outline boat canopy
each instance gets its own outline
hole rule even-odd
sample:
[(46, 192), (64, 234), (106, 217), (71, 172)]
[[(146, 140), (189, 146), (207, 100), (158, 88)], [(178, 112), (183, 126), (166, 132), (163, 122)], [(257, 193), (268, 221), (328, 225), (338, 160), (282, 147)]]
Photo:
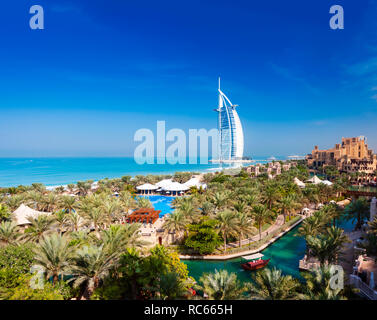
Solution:
[(264, 257), (264, 255), (260, 253), (255, 254), (246, 256), (242, 256), (243, 259), (248, 260), (252, 260), (262, 258)]

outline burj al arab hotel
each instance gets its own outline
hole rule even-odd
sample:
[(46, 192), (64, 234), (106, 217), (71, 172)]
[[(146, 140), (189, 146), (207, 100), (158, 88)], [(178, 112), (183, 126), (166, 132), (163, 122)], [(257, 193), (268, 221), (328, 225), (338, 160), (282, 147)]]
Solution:
[(236, 110), (237, 105), (233, 105), (227, 96), (221, 91), (220, 86), (220, 77), (218, 90), (219, 94), (218, 108), (214, 110), (219, 113), (218, 114), (219, 145), (218, 148), (219, 161), (228, 162), (235, 160), (242, 160), (243, 156), (244, 146), (244, 138), (243, 131), (240, 119)]

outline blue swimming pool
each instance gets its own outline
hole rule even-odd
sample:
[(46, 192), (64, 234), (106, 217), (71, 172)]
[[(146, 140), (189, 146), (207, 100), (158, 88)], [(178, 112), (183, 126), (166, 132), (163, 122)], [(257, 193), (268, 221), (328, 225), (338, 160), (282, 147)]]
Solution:
[(169, 213), (171, 213), (173, 210), (171, 206), (172, 201), (176, 198), (175, 197), (171, 197), (156, 195), (152, 195), (148, 196), (141, 196), (147, 198), (151, 201), (151, 202), (155, 210), (161, 210), (161, 212), (159, 216), (162, 217), (166, 214)]

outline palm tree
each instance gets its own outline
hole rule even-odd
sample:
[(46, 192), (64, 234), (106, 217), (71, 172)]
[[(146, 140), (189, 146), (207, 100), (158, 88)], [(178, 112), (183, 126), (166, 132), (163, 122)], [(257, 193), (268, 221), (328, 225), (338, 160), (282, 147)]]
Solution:
[(119, 195), (119, 199), (123, 208), (126, 213), (128, 213), (129, 210), (135, 208), (136, 203), (130, 192), (126, 191), (122, 191)]
[(79, 190), (80, 194), (85, 196), (91, 188), (91, 183), (87, 182), (79, 181), (77, 183), (77, 187)]
[(32, 186), (33, 190), (37, 191), (38, 192), (42, 193), (46, 192), (46, 187), (41, 183), (32, 183)]
[(197, 208), (193, 205), (193, 202), (191, 198), (186, 198), (185, 201), (184, 201), (177, 206), (176, 209), (178, 211), (184, 216), (187, 221), (192, 222), (196, 222), (198, 219), (198, 212)]
[(54, 218), (58, 225), (58, 229), (60, 234), (61, 235), (63, 231), (67, 221), (67, 216), (68, 216), (64, 210), (60, 210), (56, 212), (55, 212), (52, 217)]
[(328, 218), (328, 219), (333, 221), (333, 226), (336, 226), (337, 219), (339, 218), (341, 214), (341, 210), (339, 206), (335, 203), (331, 203), (327, 205), (326, 205), (320, 210), (324, 212), (324, 213)]
[(60, 208), (61, 208), (68, 212), (69, 213), (73, 211), (71, 210), (74, 210), (76, 202), (76, 201), (75, 197), (67, 195), (65, 195), (61, 197), (60, 202)]
[(32, 204), (35, 210), (42, 210), (43, 206), (43, 200), (44, 202), (43, 194), (40, 192), (34, 190), (30, 190), (32, 191), (27, 192), (28, 204)]
[(349, 241), (348, 237), (344, 233), (343, 229), (332, 226), (332, 227), (326, 229), (326, 232), (322, 234), (319, 234), (315, 237), (309, 235), (307, 238), (307, 245), (312, 255), (317, 258), (322, 266), (326, 263), (333, 263), (337, 261), (340, 252), (344, 244)]
[(227, 237), (230, 235), (235, 235), (238, 227), (237, 222), (237, 215), (233, 212), (229, 210), (225, 210), (225, 211), (220, 212), (216, 215), (215, 220), (217, 220), (218, 224), (218, 231), (222, 233), (223, 238), (224, 242), (224, 252), (226, 252), (226, 247)]
[(54, 211), (57, 206), (59, 202), (59, 199), (56, 193), (52, 192), (51, 192), (43, 199), (44, 209), (45, 211), (50, 212)]
[(268, 209), (271, 210), (274, 204), (281, 198), (281, 194), (279, 193), (279, 189), (274, 185), (267, 185), (264, 189), (262, 195), (263, 202), (266, 204)]
[(331, 280), (334, 274), (333, 266), (323, 266), (303, 275), (306, 280), (306, 282), (303, 288), (304, 294), (300, 295), (300, 299), (317, 300), (341, 300), (346, 299), (341, 295), (342, 289), (338, 288), (331, 288)]
[(101, 239), (104, 245), (104, 249), (111, 253), (117, 253), (119, 254), (125, 251), (127, 247), (139, 247), (139, 248), (143, 247), (147, 242), (140, 240), (139, 230), (140, 228), (140, 224), (133, 224), (121, 225), (112, 225), (107, 229), (102, 231), (101, 235)]
[(253, 277), (254, 282), (249, 285), (250, 298), (260, 300), (283, 300), (294, 299), (297, 295), (296, 291), (299, 286), (299, 282), (290, 276), (283, 276), (281, 270), (275, 269), (265, 269), (256, 273)]
[(256, 223), (257, 224), (260, 238), (261, 241), (261, 230), (262, 226), (266, 221), (268, 219), (271, 217), (271, 213), (268, 208), (264, 205), (259, 205), (261, 204), (254, 206), (252, 210), (252, 214), (253, 218)]
[(74, 185), (76, 184), (69, 184), (68, 183), (67, 188), (70, 193), (72, 193), (76, 186)]
[(161, 275), (158, 284), (158, 294), (161, 299), (166, 300), (182, 299), (188, 292), (185, 285), (184, 281), (182, 281), (177, 273), (173, 272), (168, 272)]
[(338, 257), (339, 254), (343, 247), (345, 243), (350, 242), (348, 236), (344, 234), (344, 230), (340, 228), (333, 226), (331, 227), (326, 229), (326, 234), (328, 238), (331, 245), (331, 251), (329, 251), (328, 258), (328, 262), (331, 263), (337, 263)]
[(257, 204), (258, 203), (260, 198), (259, 197), (257, 194), (251, 193), (252, 194), (247, 194), (247, 195), (243, 197), (243, 201), (247, 204), (247, 206), (251, 207)]
[(84, 220), (77, 212), (73, 211), (67, 215), (67, 223), (72, 227), (72, 231), (78, 231), (81, 226), (83, 225), (84, 221)]
[(117, 199), (110, 199), (112, 200), (107, 200), (104, 202), (103, 203), (101, 207), (103, 211), (106, 216), (106, 220), (108, 220), (108, 222), (116, 222), (120, 220), (121, 218), (120, 214), (122, 209), (122, 206), (119, 200)]
[(247, 204), (245, 202), (241, 201), (236, 201), (238, 202), (234, 203), (233, 207), (235, 211), (235, 212), (240, 213), (245, 213), (247, 210)]
[(278, 205), (279, 211), (283, 214), (284, 218), (284, 222), (286, 222), (286, 215), (288, 214), (290, 218), (291, 211), (292, 212), (297, 206), (297, 202), (296, 204), (294, 196), (290, 195), (287, 195), (281, 199)]
[[(308, 236), (312, 236), (314, 237), (318, 235), (322, 230), (324, 226), (324, 223), (322, 218), (318, 215), (313, 215), (304, 220), (298, 229), (298, 236), (300, 236), (304, 238), (307, 243), (307, 238)], [(310, 246), (306, 245), (306, 254), (309, 258), (310, 252), (309, 247)]]
[(106, 217), (101, 208), (93, 208), (88, 212), (83, 212), (83, 216), (87, 223), (91, 226), (93, 226), (94, 230), (98, 236), (98, 230), (103, 223), (106, 222)]
[(17, 194), (7, 198), (5, 202), (5, 204), (9, 207), (12, 212), (16, 210), (24, 201), (25, 203), (25, 196), (21, 194)]
[(219, 212), (222, 208), (224, 208), (228, 201), (230, 195), (229, 192), (215, 192), (212, 198), (215, 208), (215, 212)]
[(9, 209), (6, 205), (2, 205), (0, 202), (0, 222), (3, 221), (10, 220), (12, 215), (12, 214)]
[(144, 247), (149, 244), (148, 242), (141, 239), (140, 229), (142, 224), (138, 223), (133, 223), (131, 224), (126, 224), (123, 226), (125, 230), (125, 236), (127, 240), (127, 244), (126, 242), (127, 247), (132, 248), (136, 248), (140, 249)]
[(15, 244), (20, 236), (19, 229), (17, 225), (13, 222), (9, 221), (4, 221), (0, 223), (0, 242), (2, 245)]
[(27, 228), (24, 233), (24, 238), (31, 241), (38, 242), (43, 238), (43, 236), (47, 235), (53, 232), (53, 229), (56, 223), (53, 218), (44, 214), (40, 214), (36, 218), (30, 217), (27, 218), (30, 223), (30, 224)]
[(326, 263), (331, 245), (328, 240), (328, 238), (323, 235), (319, 235), (316, 237), (309, 235), (306, 239), (307, 247), (310, 254), (318, 259), (321, 266), (322, 266)]
[(74, 255), (74, 247), (70, 246), (70, 242), (67, 236), (62, 236), (55, 233), (51, 235), (43, 237), (34, 251), (35, 255), (34, 259), (36, 263), (36, 265), (41, 266), (46, 273), (47, 278), (53, 277), (53, 284), (55, 285), (59, 279), (59, 275), (62, 280), (62, 277), (67, 274), (70, 264)]
[(208, 295), (209, 299), (218, 300), (231, 300), (242, 299), (243, 295), (247, 290), (246, 286), (242, 285), (238, 279), (236, 273), (228, 273), (228, 271), (224, 269), (219, 271), (215, 270), (215, 273), (211, 273), (205, 274), (201, 277), (199, 281), (202, 285), (197, 285), (197, 287)]
[(345, 208), (345, 212), (349, 219), (356, 220), (357, 222), (355, 226), (355, 230), (361, 229), (362, 223), (364, 219), (368, 217), (369, 213), (369, 205), (366, 199), (364, 198), (360, 198), (351, 203)]
[(174, 244), (175, 238), (175, 234), (178, 233), (178, 234), (183, 231), (186, 232), (187, 228), (188, 221), (185, 215), (180, 211), (175, 210), (174, 212), (165, 216), (164, 222), (162, 227), (164, 230), (172, 235), (172, 241)]
[(108, 276), (109, 272), (118, 264), (118, 253), (110, 253), (101, 246), (89, 245), (91, 246), (85, 246), (77, 251), (77, 255), (73, 259), (73, 263), (69, 271), (73, 277), (68, 281), (74, 281), (73, 286), (76, 288), (84, 284), (84, 290), (83, 297), (89, 299), (93, 293), (95, 289), (99, 287), (101, 281)]
[(306, 185), (306, 186), (302, 191), (303, 194), (307, 201), (308, 202), (315, 205), (316, 208), (319, 203), (320, 203), (320, 199), (318, 193), (318, 187), (317, 189), (316, 185)]
[(200, 210), (203, 215), (207, 216), (211, 216), (214, 212), (214, 205), (210, 202), (209, 201), (205, 201), (201, 206)]
[(298, 229), (298, 235), (303, 237), (305, 238), (310, 235), (312, 236), (316, 236), (320, 232), (324, 225), (323, 222), (322, 218), (317, 215), (312, 215), (303, 221), (301, 225)]
[(136, 200), (136, 207), (139, 208), (153, 208), (153, 206), (151, 202), (148, 198), (141, 197), (137, 197)]
[(246, 237), (247, 237), (257, 230), (256, 229), (253, 225), (253, 221), (251, 217), (248, 214), (239, 212), (238, 215), (238, 223), (239, 243), (239, 247), (241, 247), (241, 240)]

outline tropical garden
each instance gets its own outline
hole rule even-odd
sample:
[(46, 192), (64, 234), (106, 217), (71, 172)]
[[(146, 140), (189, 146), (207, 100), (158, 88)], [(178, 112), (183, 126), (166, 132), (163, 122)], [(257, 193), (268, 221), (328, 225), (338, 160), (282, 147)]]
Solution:
[[(234, 175), (221, 173), (205, 174), (202, 179), (208, 185), (206, 190), (193, 187), (185, 197), (177, 197), (173, 202), (173, 212), (164, 217), (163, 230), (171, 240), (164, 245), (150, 246), (140, 235), (140, 223), (127, 224), (125, 218), (133, 209), (151, 207), (151, 202), (146, 198), (136, 196), (135, 187), (143, 183), (154, 183), (166, 178), (171, 178), (182, 183), (190, 179), (193, 173), (179, 173), (162, 176), (139, 176), (100, 180), (93, 191), (93, 181), (84, 181), (49, 190), (41, 184), (0, 189), (0, 299), (15, 300), (106, 299), (197, 299), (205, 297), (212, 299), (343, 299), (348, 295), (343, 291), (335, 292), (329, 289), (330, 264), (338, 262), (342, 247), (348, 240), (337, 222), (344, 215), (351, 219), (355, 219), (359, 228), (367, 213), (367, 204), (363, 199), (358, 203), (353, 203), (343, 211), (331, 202), (341, 199), (340, 194), (347, 186), (347, 180), (338, 177), (332, 186), (322, 185), (309, 185), (303, 190), (292, 181), (296, 177), (305, 181), (310, 175), (305, 165), (299, 164), (271, 180), (265, 175), (251, 177), (244, 170)], [(307, 254), (317, 258), (320, 262), (321, 268), (306, 275), (304, 282), (283, 274), (280, 270), (268, 269), (254, 273), (250, 283), (241, 283), (236, 275), (223, 270), (204, 275), (196, 281), (190, 277), (186, 265), (178, 259), (180, 254), (225, 254), (237, 247), (242, 250), (253, 242), (258, 243), (264, 239), (266, 232), (280, 219), (282, 228), (300, 219), (302, 208), (311, 206), (315, 208), (321, 204), (326, 204), (300, 225), (300, 233), (307, 243)], [(42, 212), (51, 214), (28, 218), (28, 227), (18, 226), (11, 215), (21, 204)], [(194, 290), (202, 294), (193, 295)], [(375, 238), (376, 234), (372, 232), (370, 236)]]

